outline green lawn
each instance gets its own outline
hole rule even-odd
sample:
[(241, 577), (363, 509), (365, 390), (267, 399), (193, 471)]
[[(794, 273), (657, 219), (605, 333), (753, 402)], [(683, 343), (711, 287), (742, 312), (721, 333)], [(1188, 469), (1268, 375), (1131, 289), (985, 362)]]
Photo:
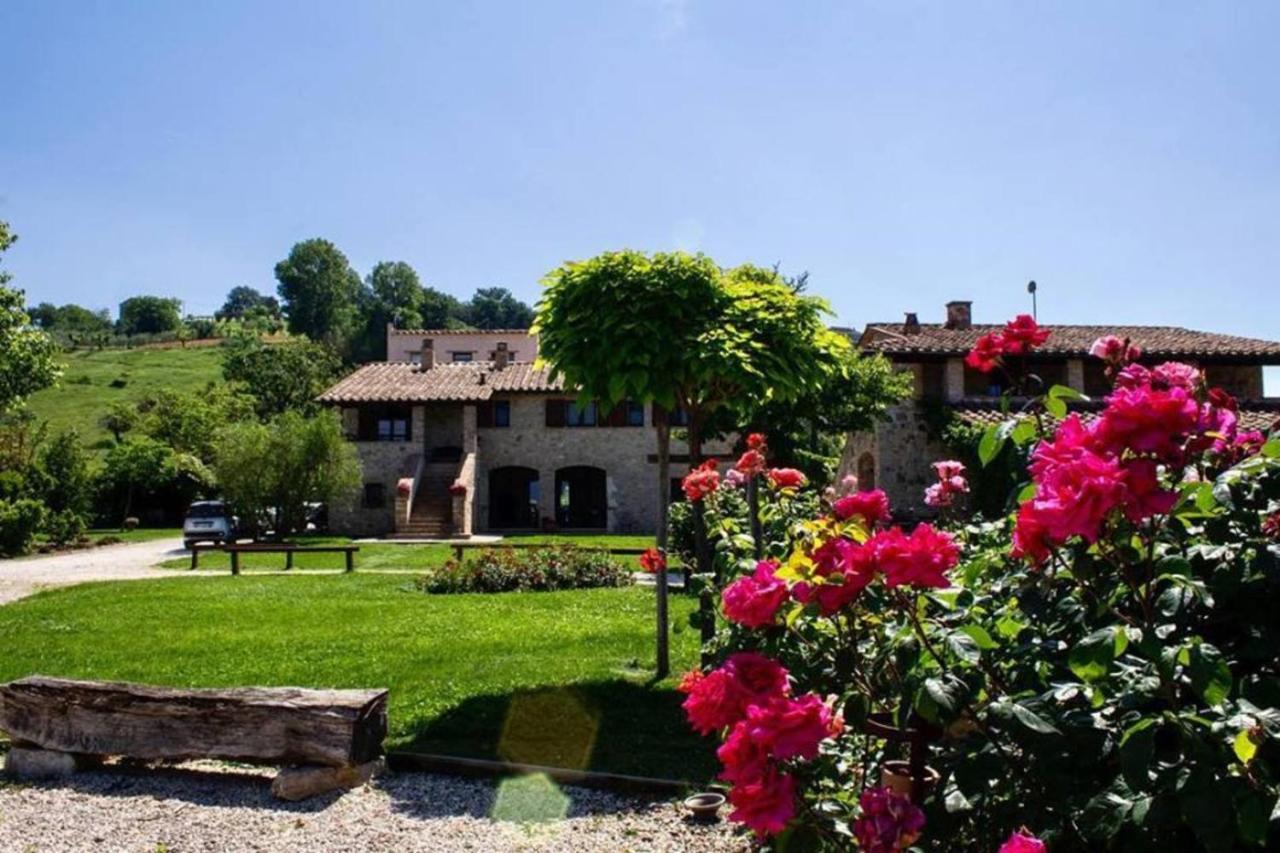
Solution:
[(182, 528), (139, 528), (132, 530), (97, 528), (85, 532), (92, 542), (104, 538), (118, 539), (126, 543), (144, 542), (165, 539), (180, 539), (182, 535)]
[[(445, 544), (413, 544), (378, 542), (361, 544), (356, 559), (356, 570), (387, 570), (420, 571), (439, 566), (454, 555), (452, 548)], [(512, 536), (503, 541), (515, 544), (567, 544), (595, 547), (639, 548), (653, 546), (653, 536), (602, 535), (558, 535)], [(344, 566), (343, 554), (296, 554), (295, 569), (338, 569)], [(241, 554), (241, 566), (244, 571), (282, 570), (286, 562), (284, 554)], [(230, 567), (229, 555), (219, 552), (200, 553), (198, 570), (228, 572)], [(353, 540), (345, 537), (300, 537), (295, 541), (305, 545), (346, 544)], [(189, 569), (190, 557), (180, 557), (167, 560), (159, 564), (162, 568)], [(639, 569), (637, 556), (621, 556), (617, 558), (635, 564)]]
[[(74, 427), (87, 445), (103, 449), (109, 446), (110, 436), (97, 423), (112, 402), (122, 401), (135, 403), (149, 394), (165, 388), (187, 391), (200, 390), (209, 380), (221, 381), (221, 346), (201, 346), (186, 349), (164, 348), (112, 349), (98, 351), (76, 351), (63, 354), (64, 374), (57, 386), (34, 394), (29, 399), (29, 407), (38, 417), (49, 422), (51, 434)], [(123, 381), (123, 387), (111, 387), (115, 381)]]
[[(653, 655), (653, 592), (639, 588), (486, 595), (428, 595), (409, 590), (406, 577), (356, 574), (197, 578), (94, 584), (47, 592), (0, 608), (0, 680), (31, 674), (125, 680), (183, 686), (292, 685), (319, 687), (387, 687), (391, 690), (389, 747), (692, 780), (709, 779), (715, 770), (711, 742), (689, 732), (671, 679), (649, 686)], [(696, 664), (697, 637), (686, 621), (694, 600), (677, 595), (672, 599), (673, 667), (678, 674)]]

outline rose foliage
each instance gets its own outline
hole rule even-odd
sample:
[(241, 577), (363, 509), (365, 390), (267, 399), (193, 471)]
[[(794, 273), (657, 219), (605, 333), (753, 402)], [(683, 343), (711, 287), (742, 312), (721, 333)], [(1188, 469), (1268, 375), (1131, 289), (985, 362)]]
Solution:
[[(765, 542), (754, 542), (739, 512), (713, 512), (721, 627), (707, 649), (718, 663), (690, 674), (681, 685), (692, 726), (720, 739), (721, 779), (729, 784), (733, 818), (776, 849), (1083, 851), (1263, 850), (1280, 842), (1280, 438), (1241, 429), (1237, 404), (1188, 364), (1137, 364), (1140, 353), (1125, 341), (1102, 341), (1097, 350), (1116, 386), (1093, 416), (1065, 411), (1080, 395), (1055, 386), (1022, 406), (990, 441), (1023, 444), (1030, 452), (1027, 479), (1008, 518), (988, 523), (905, 529), (889, 525), (887, 500), (878, 492), (827, 493), (812, 516), (779, 524), (779, 505), (766, 502)], [(916, 802), (881, 786), (887, 760), (908, 758), (906, 743), (883, 734), (908, 727), (924, 734), (937, 783), (923, 786)], [(1011, 373), (1051, 333), (1022, 317), (983, 345), (972, 361)], [(768, 482), (767, 467), (751, 458), (741, 474)], [(733, 490), (708, 500), (734, 501)], [(946, 467), (939, 482), (962, 473)]]

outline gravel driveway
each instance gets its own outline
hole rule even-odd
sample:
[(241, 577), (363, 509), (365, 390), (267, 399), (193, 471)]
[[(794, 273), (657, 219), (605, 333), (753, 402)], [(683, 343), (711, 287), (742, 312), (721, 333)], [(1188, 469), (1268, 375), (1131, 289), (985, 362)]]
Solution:
[(64, 554), (0, 561), (0, 605), (22, 598), (45, 588), (94, 581), (173, 577), (175, 572), (152, 568), (155, 564), (167, 558), (184, 554), (180, 538), (91, 548)]
[(57, 782), (0, 786), (0, 851), (256, 851), (472, 851), (662, 851), (700, 853), (747, 850), (750, 846), (725, 822), (708, 825), (691, 820), (673, 803), (574, 788), (560, 789), (540, 777), (495, 782), (419, 773), (386, 774), (364, 788), (293, 804), (273, 801), (268, 790), (269, 770), (216, 768), (204, 763), (177, 768), (141, 772), (91, 771)]

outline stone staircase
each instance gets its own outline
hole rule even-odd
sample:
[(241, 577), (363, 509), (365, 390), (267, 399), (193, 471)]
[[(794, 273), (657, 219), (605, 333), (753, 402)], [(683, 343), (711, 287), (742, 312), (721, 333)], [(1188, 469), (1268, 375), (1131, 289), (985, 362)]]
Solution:
[(457, 474), (457, 462), (430, 463), (423, 466), (414, 501), (408, 520), (398, 526), (391, 538), (448, 538), (453, 534), (452, 499), (449, 490)]

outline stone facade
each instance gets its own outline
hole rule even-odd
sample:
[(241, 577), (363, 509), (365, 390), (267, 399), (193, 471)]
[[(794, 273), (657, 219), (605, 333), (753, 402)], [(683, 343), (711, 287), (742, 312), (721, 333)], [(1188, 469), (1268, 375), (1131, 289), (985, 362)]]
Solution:
[(387, 362), (417, 362), (423, 349), (423, 338), (431, 338), (437, 362), (443, 363), (460, 360), (481, 361), (491, 360), (498, 343), (507, 343), (510, 361), (531, 362), (537, 359), (537, 337), (523, 330), (478, 331), (402, 330), (389, 327), (387, 334)]
[[(398, 479), (413, 476), (417, 458), (430, 458), (433, 448), (459, 448), (464, 451), (458, 470), (469, 481), (466, 495), (453, 501), (454, 529), (459, 534), (498, 531), (490, 524), (491, 474), (497, 469), (512, 467), (536, 470), (538, 486), (538, 519), (556, 519), (556, 472), (583, 466), (604, 471), (606, 531), (614, 533), (654, 533), (659, 517), (657, 443), (652, 408), (646, 406), (644, 426), (547, 427), (545, 411), (547, 399), (564, 399), (559, 395), (529, 393), (494, 398), (489, 402), (509, 404), (509, 426), (476, 426), (476, 403), (436, 403), (413, 406), (412, 434), (409, 442), (356, 441), (356, 448), (364, 467), (364, 483), (384, 486), (388, 505), (380, 508), (364, 507), (361, 494), (353, 505), (331, 511), (331, 528), (349, 535), (372, 536), (387, 535), (395, 530), (394, 494)], [(356, 434), (359, 406), (343, 407), (343, 418), (349, 434)], [(733, 449), (730, 441), (706, 442), (704, 455), (726, 455)], [(673, 461), (687, 456), (687, 446), (673, 437), (671, 451)], [(680, 477), (688, 471), (687, 462), (672, 461), (671, 477)]]

